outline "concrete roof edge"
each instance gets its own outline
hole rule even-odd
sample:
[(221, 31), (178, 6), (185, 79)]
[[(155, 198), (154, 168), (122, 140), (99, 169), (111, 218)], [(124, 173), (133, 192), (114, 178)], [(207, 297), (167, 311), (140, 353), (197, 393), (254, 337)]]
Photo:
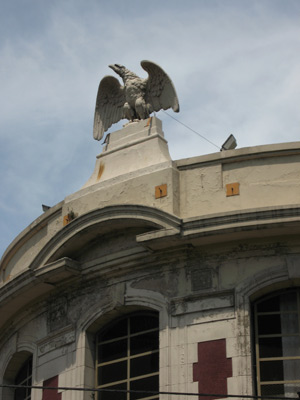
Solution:
[(282, 156), (294, 154), (300, 154), (300, 141), (296, 142), (280, 143), (241, 148), (232, 150), (226, 150), (215, 153), (208, 154), (184, 159), (176, 160), (175, 163), (178, 169), (186, 169), (195, 168), (203, 164), (210, 164), (238, 162), (250, 159), (256, 159), (264, 157), (264, 158), (278, 156)]

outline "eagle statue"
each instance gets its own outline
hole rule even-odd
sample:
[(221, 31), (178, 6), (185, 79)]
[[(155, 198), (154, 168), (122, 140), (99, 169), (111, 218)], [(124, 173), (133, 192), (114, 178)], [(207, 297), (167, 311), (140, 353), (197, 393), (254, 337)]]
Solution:
[(152, 112), (164, 109), (172, 108), (175, 112), (179, 112), (179, 104), (175, 89), (171, 80), (161, 67), (150, 61), (141, 61), (142, 68), (148, 73), (148, 78), (142, 79), (122, 65), (117, 64), (109, 65), (123, 80), (124, 86), (121, 85), (118, 79), (112, 76), (106, 76), (100, 81), (96, 102), (93, 135), (95, 140), (101, 140), (105, 131), (109, 129), (111, 125), (125, 118), (131, 121), (145, 119), (149, 117)]

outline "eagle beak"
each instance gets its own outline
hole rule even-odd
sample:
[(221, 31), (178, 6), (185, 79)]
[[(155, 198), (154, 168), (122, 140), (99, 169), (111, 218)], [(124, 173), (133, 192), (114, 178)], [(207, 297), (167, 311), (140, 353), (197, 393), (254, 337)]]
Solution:
[(109, 65), (109, 68), (113, 69), (117, 74), (118, 69), (116, 65), (114, 63), (113, 65)]

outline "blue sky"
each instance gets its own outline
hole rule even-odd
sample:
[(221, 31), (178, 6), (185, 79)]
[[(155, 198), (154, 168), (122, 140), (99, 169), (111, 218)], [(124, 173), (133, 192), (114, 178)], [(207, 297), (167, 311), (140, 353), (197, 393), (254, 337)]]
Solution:
[[(140, 60), (147, 59), (160, 64), (172, 79), (178, 94), (181, 110), (179, 114), (169, 113), (219, 146), (233, 132), (240, 147), (300, 140), (300, 0), (154, 0), (150, 1), (140, 0), (51, 0), (10, 0), (0, 5), (0, 172), (0, 256), (18, 233), (42, 213), (41, 204), (54, 205), (68, 195), (76, 191), (87, 181), (93, 170), (96, 156), (102, 149), (101, 144), (92, 139), (93, 117), (98, 84), (104, 75), (113, 74), (108, 65), (114, 63), (123, 64), (141, 76), (147, 76), (140, 66)], [(172, 158), (178, 159), (214, 152), (218, 149), (191, 132), (162, 112), (159, 113)], [(121, 128), (119, 124), (113, 126), (109, 131)]]

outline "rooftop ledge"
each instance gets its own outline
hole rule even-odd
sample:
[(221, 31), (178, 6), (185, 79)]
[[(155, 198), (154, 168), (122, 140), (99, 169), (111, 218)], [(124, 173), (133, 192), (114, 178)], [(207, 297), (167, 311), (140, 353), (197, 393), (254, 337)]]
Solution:
[[(249, 147), (231, 150), (226, 150), (215, 153), (174, 161), (172, 164), (180, 170), (184, 170), (196, 168), (202, 165), (225, 164), (264, 158), (279, 157), (283, 157), (300, 154), (300, 141), (295, 142), (282, 143)], [(64, 200), (48, 210), (31, 223), (28, 227), (21, 232), (8, 247), (4, 253), (0, 261), (0, 270), (4, 269), (18, 249), (23, 246), (26, 241), (38, 231), (47, 225), (50, 219), (60, 216)], [(210, 236), (222, 226), (233, 227), (233, 218), (225, 213), (216, 220), (214, 215), (209, 215), (200, 218), (198, 228), (198, 235), (202, 230), (202, 235), (206, 235), (203, 231), (203, 224), (205, 219), (211, 226)], [(292, 215), (288, 216), (286, 211), (280, 216), (284, 218), (285, 224), (291, 218), (299, 219), (298, 205), (290, 206), (286, 205), (286, 208), (292, 210)], [(271, 211), (271, 214), (260, 213), (260, 217), (263, 215), (270, 225), (271, 220), (280, 220), (278, 213), (275, 219), (274, 215)], [(241, 215), (249, 212), (254, 218), (252, 223), (255, 225), (254, 221), (258, 216), (255, 210), (246, 210), (242, 213), (230, 212), (231, 215), (237, 214)], [(184, 220), (183, 222), (186, 226), (191, 235), (194, 228), (194, 223)], [(174, 232), (169, 231), (164, 233), (158, 232), (154, 235), (170, 237)], [(151, 127), (142, 127), (146, 130), (160, 128), (155, 124)], [(243, 224), (244, 230), (246, 221), (238, 221), (234, 223)], [(261, 227), (263, 225), (262, 220), (263, 219), (259, 218)], [(146, 238), (140, 240), (141, 242), (147, 241)], [(279, 207), (271, 207), (273, 211)], [(211, 224), (214, 220), (214, 229)], [(205, 231), (209, 231), (206, 226)]]
[(300, 141), (295, 142), (281, 143), (247, 147), (231, 150), (225, 150), (215, 153), (177, 160), (175, 162), (176, 167), (180, 170), (195, 168), (203, 164), (216, 164), (220, 163), (222, 164), (265, 158), (285, 156), (300, 154)]

